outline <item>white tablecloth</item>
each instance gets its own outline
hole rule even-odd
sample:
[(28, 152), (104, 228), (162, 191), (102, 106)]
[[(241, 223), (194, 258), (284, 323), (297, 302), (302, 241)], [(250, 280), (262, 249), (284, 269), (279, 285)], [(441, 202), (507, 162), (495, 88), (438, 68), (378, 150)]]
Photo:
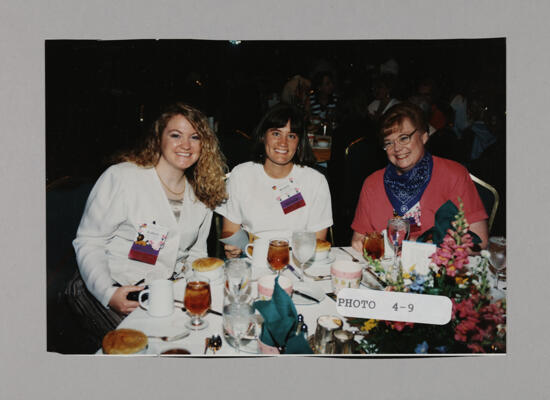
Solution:
[[(223, 337), (222, 317), (209, 312), (204, 318), (208, 321), (209, 326), (203, 330), (191, 331), (190, 335), (181, 340), (172, 342), (164, 342), (158, 339), (150, 339), (146, 355), (157, 356), (164, 351), (173, 348), (185, 348), (193, 355), (203, 355), (206, 338), (216, 334), (222, 336), (223, 342), (222, 347), (215, 355), (252, 356), (249, 352), (243, 351), (238, 355), (235, 349), (229, 345)], [(180, 309), (176, 307), (172, 316), (161, 318), (154, 318), (149, 316), (145, 310), (138, 308), (122, 321), (118, 328), (129, 328), (143, 331), (146, 335), (165, 336), (173, 336), (188, 329), (183, 326), (190, 317)], [(335, 301), (326, 296), (321, 302), (308, 305), (296, 305), (297, 313), (304, 315), (304, 321), (308, 327), (308, 335), (312, 335), (315, 331), (317, 318), (321, 315), (331, 314), (337, 315)], [(211, 309), (222, 312), (223, 303), (223, 283), (211, 284), (212, 302)], [(305, 280), (307, 284), (316, 286), (326, 293), (332, 292), (331, 280), (314, 281), (306, 276)], [(312, 265), (307, 271), (313, 272), (317, 275), (330, 273), (330, 263)], [(330, 258), (350, 260), (351, 256), (338, 248), (332, 248), (330, 254)], [(174, 291), (176, 299), (183, 300), (185, 282), (182, 280), (175, 283)], [(364, 264), (365, 262), (361, 255), (350, 247), (344, 247)], [(492, 290), (495, 300), (505, 296), (505, 292), (501, 290)], [(286, 270), (282, 273), (297, 283), (297, 279), (290, 271)], [(253, 272), (253, 276), (271, 273), (267, 270)], [(491, 287), (494, 283), (494, 277), (490, 276)], [(207, 356), (213, 356), (212, 351), (208, 351)], [(348, 328), (346, 322), (343, 328)], [(97, 354), (102, 353), (101, 348)]]
[[(146, 335), (169, 336), (177, 334), (187, 329), (183, 326), (190, 317), (180, 309), (176, 307), (173, 314), (169, 317), (157, 318), (150, 317), (145, 310), (138, 308), (122, 321), (118, 328), (129, 328), (143, 331)], [(203, 330), (191, 331), (190, 335), (182, 340), (171, 342), (164, 342), (158, 339), (150, 339), (146, 355), (158, 355), (164, 351), (173, 348), (183, 348), (189, 350), (192, 355), (203, 355), (205, 343), (205, 338), (219, 334), (223, 339), (222, 325), (222, 317), (209, 312), (204, 318), (208, 321), (209, 326)], [(297, 312), (304, 316), (304, 320), (308, 327), (309, 335), (315, 332), (317, 316), (328, 314), (336, 314), (336, 302), (326, 296), (321, 302), (309, 305), (296, 305)], [(212, 309), (221, 312), (223, 304), (223, 283), (211, 284), (212, 300)], [(314, 281), (306, 276), (306, 283), (318, 287), (327, 293), (332, 291), (330, 280)], [(330, 274), (330, 263), (323, 264), (317, 263), (307, 270), (320, 274)], [(215, 355), (237, 355), (236, 350), (223, 340), (223, 346)], [(183, 300), (185, 284), (183, 280), (175, 283), (174, 291), (176, 299)], [(332, 248), (330, 256), (336, 259), (352, 259), (349, 255), (337, 248)], [(349, 247), (345, 249), (352, 252), (363, 264), (364, 261), (358, 252)], [(290, 271), (286, 270), (282, 273), (297, 283), (297, 279)], [(252, 354), (242, 351), (240, 356), (249, 356)], [(213, 356), (212, 351), (208, 351), (208, 355)], [(101, 354), (101, 349), (97, 352)]]

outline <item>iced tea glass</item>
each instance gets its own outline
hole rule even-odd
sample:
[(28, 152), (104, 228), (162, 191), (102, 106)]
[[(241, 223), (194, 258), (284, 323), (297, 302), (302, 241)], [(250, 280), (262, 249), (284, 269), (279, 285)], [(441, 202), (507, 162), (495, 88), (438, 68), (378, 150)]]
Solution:
[(186, 327), (193, 330), (200, 330), (205, 328), (208, 326), (208, 322), (202, 319), (202, 318), (210, 308), (211, 304), (211, 292), (209, 279), (201, 275), (193, 274), (187, 281), (184, 298), (184, 305), (191, 318), (190, 320), (186, 322)]
[(269, 241), (269, 246), (267, 256), (267, 260), (272, 270), (279, 275), (282, 270), (289, 264), (289, 241), (285, 239), (273, 239)]
[(372, 232), (365, 237), (364, 246), (364, 252), (368, 256), (375, 260), (382, 258), (384, 255), (384, 238), (382, 234), (378, 232)]

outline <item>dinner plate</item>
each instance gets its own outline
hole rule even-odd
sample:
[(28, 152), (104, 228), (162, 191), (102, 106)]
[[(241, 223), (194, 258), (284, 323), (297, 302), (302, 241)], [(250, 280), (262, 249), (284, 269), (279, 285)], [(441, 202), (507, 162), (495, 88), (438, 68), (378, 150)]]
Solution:
[[(299, 290), (317, 299), (321, 302), (324, 299), (325, 295), (324, 291), (316, 285), (311, 284), (295, 283), (294, 285), (295, 289)], [(294, 292), (292, 296), (292, 299), (295, 305), (309, 305), (318, 304), (318, 302), (303, 296), (301, 294)]]
[(336, 259), (334, 255), (331, 251), (327, 256), (326, 258), (319, 260), (312, 260), (307, 262), (306, 265), (312, 265), (310, 266), (319, 265), (323, 265), (332, 264), (335, 260)]

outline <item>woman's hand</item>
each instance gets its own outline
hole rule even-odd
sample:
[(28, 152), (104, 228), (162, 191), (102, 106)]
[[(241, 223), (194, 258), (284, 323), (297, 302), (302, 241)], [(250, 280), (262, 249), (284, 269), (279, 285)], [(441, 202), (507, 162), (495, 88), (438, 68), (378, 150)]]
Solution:
[(226, 244), (224, 246), (225, 254), (227, 258), (234, 258), (239, 257), (242, 251), (241, 250), (239, 247), (234, 246)]
[(352, 238), (351, 244), (352, 248), (359, 252), (359, 253), (363, 254), (363, 244), (366, 236), (357, 232), (354, 231)]
[(141, 286), (123, 286), (118, 288), (113, 294), (109, 302), (109, 307), (116, 312), (122, 315), (126, 315), (133, 311), (139, 306), (139, 302), (129, 300), (126, 298), (129, 292), (138, 291), (145, 289)]
[[(222, 232), (226, 233), (221, 237), (228, 237), (232, 235), (242, 228), (240, 224), (236, 224), (224, 217), (223, 222)], [(224, 246), (225, 254), (227, 258), (234, 258), (238, 257), (241, 253), (241, 249), (235, 246), (225, 244)]]

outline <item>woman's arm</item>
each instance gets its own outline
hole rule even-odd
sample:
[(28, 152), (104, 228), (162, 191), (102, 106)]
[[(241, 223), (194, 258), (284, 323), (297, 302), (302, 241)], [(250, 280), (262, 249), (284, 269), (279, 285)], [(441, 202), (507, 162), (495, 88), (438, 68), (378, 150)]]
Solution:
[(326, 240), (326, 239), (328, 228), (326, 228), (316, 232), (316, 239)]
[[(223, 221), (222, 232), (225, 232), (228, 237), (232, 235), (241, 229), (241, 225), (234, 223), (225, 217), (224, 216)], [(241, 253), (241, 249), (235, 246), (230, 245), (226, 244), (224, 246), (225, 254), (227, 258), (234, 258), (238, 257)]]
[(361, 234), (355, 231), (354, 231), (351, 242), (351, 246), (357, 251), (361, 253), (363, 252), (363, 245), (366, 235)]
[[(99, 178), (90, 194), (78, 229), (76, 238), (73, 242), (76, 254), (78, 266), (83, 280), (88, 289), (106, 308), (115, 292), (123, 292), (112, 285), (116, 282), (110, 276), (106, 252), (108, 239), (113, 236), (117, 229), (126, 219), (126, 208), (124, 204), (124, 194), (116, 171), (111, 167)], [(114, 308), (117, 312), (124, 313), (123, 309), (117, 307), (123, 301), (115, 301)], [(137, 306), (137, 302), (131, 302), (135, 304), (129, 306)]]
[(481, 221), (475, 222), (471, 224), (470, 225), (469, 229), (480, 237), (481, 241), (481, 243), (479, 244), (482, 249), (486, 249), (488, 242), (488, 229), (487, 220), (483, 220)]

